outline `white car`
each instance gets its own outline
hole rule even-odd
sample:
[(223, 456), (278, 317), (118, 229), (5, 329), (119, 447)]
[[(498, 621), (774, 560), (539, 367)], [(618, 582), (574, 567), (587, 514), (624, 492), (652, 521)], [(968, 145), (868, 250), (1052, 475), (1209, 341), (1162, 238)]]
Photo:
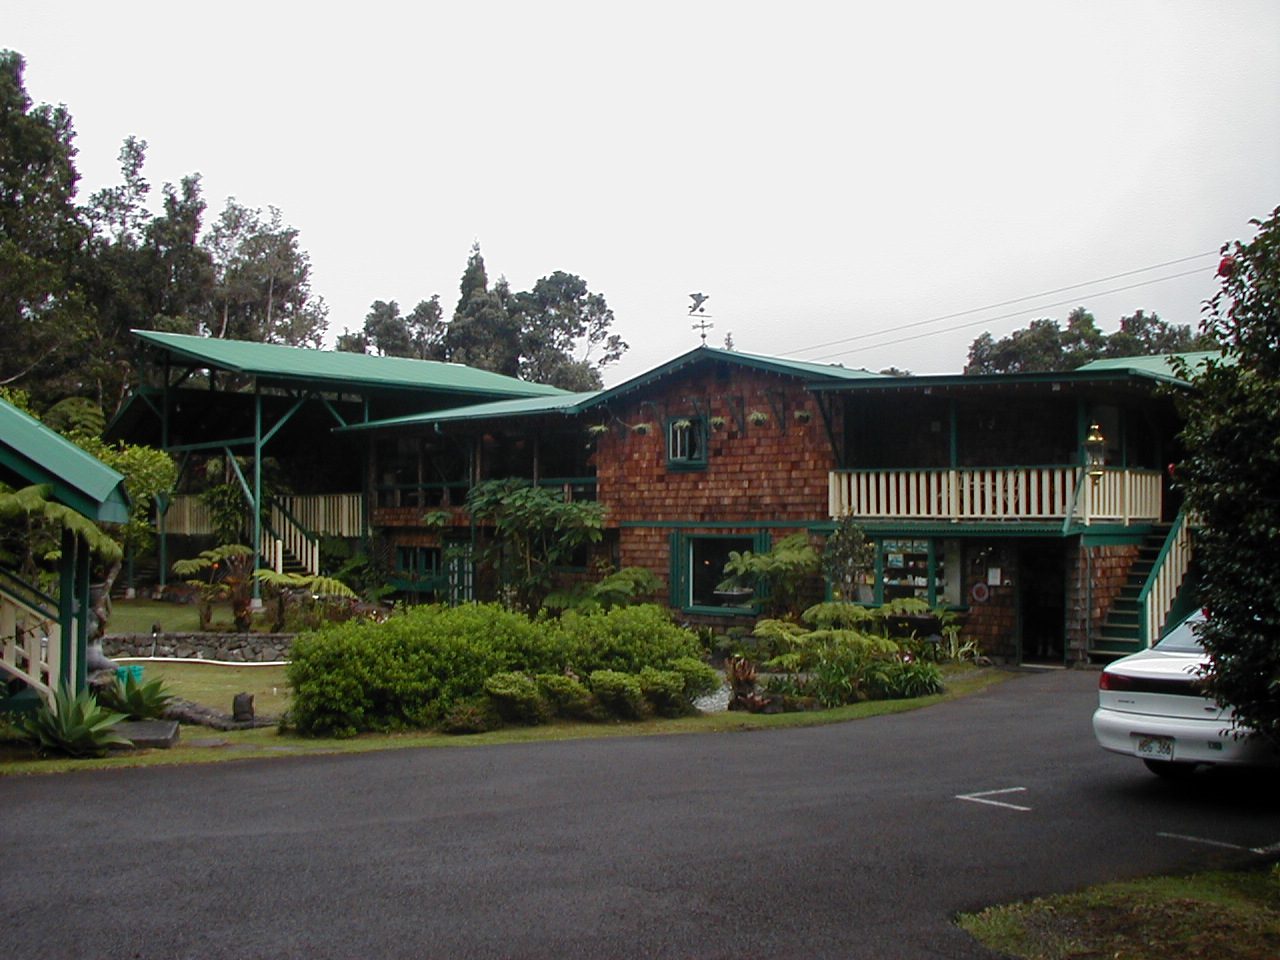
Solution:
[(1151, 648), (1115, 661), (1103, 669), (1099, 685), (1099, 705), (1093, 716), (1093, 728), (1099, 744), (1107, 750), (1140, 758), (1152, 772), (1173, 778), (1191, 773), (1199, 764), (1232, 765), (1275, 765), (1280, 763), (1280, 752), (1236, 723), (1232, 712), (1205, 696), (1201, 682), (1202, 668), (1208, 664), (1208, 656), (1194, 629), (1205, 617), (1197, 611)]

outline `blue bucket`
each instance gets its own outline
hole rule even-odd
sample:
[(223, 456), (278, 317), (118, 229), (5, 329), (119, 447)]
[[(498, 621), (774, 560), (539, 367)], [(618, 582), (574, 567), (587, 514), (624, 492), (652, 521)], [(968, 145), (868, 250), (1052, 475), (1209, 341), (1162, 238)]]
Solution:
[(139, 664), (133, 664), (124, 666), (117, 667), (116, 672), (117, 680), (123, 683), (127, 682), (127, 678), (131, 675), (135, 683), (141, 683), (143, 672), (143, 666)]

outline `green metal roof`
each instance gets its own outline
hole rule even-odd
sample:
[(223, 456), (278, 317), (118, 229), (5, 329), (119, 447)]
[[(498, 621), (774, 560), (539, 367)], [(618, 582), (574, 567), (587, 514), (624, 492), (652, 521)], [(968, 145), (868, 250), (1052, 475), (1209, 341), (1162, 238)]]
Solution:
[(609, 389), (524, 400), (501, 401), (454, 408), (354, 425), (334, 432), (377, 429), (459, 421), (543, 415), (557, 413), (569, 416), (583, 412), (619, 395), (642, 388), (693, 363), (717, 361), (788, 375), (811, 382), (817, 379), (836, 381), (881, 378), (880, 374), (834, 366), (755, 355), (701, 346), (689, 352)]
[(1105, 371), (1124, 370), (1135, 376), (1142, 376), (1165, 380), (1182, 382), (1182, 378), (1175, 374), (1172, 364), (1175, 358), (1185, 361), (1190, 368), (1195, 369), (1203, 366), (1208, 359), (1222, 357), (1218, 351), (1201, 351), (1176, 354), (1107, 358), (1095, 360), (1078, 368), (1081, 371)]
[(584, 403), (598, 395), (599, 391), (577, 393), (567, 393), (551, 397), (540, 397), (490, 402), (352, 425), (344, 428), (338, 428), (333, 432), (361, 431), (460, 421), (520, 417), (558, 413), (568, 416), (579, 413)]
[(294, 380), (343, 386), (349, 389), (374, 388), (456, 393), (492, 398), (560, 395), (565, 392), (553, 386), (528, 382), (459, 364), (294, 347), (284, 345), (220, 339), (133, 329), (132, 334), (145, 343), (168, 352), (174, 357), (194, 364), (251, 375), (267, 379)]
[(14, 477), (20, 485), (48, 484), (52, 489), (54, 499), (93, 520), (122, 523), (129, 519), (129, 504), (122, 475), (43, 424), (0, 399), (0, 471)]
[(1170, 362), (1176, 356), (1184, 357), (1193, 368), (1217, 353), (1205, 352), (1137, 357), (1111, 358), (1091, 362), (1073, 370), (980, 374), (945, 374), (892, 377), (877, 377), (851, 382), (811, 383), (813, 389), (823, 391), (920, 389), (966, 387), (982, 388), (1036, 384), (1076, 384), (1133, 381), (1152, 381), (1186, 385), (1185, 381), (1174, 374)]
[(795, 377), (807, 382), (822, 381), (838, 382), (882, 379), (882, 375), (865, 370), (751, 354), (709, 347), (703, 345), (616, 386), (599, 392), (594, 398), (583, 404), (583, 409), (598, 405), (623, 394), (635, 391), (693, 364), (711, 361), (718, 361), (743, 367)]

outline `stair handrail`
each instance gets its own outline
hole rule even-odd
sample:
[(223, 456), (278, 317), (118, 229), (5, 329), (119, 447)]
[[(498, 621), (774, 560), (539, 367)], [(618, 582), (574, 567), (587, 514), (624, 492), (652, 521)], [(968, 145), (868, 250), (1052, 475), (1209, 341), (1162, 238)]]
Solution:
[(319, 537), (304, 528), (298, 520), (275, 498), (269, 502), (270, 508), (270, 521), (267, 526), (272, 535), (281, 541), (284, 547), (297, 558), (312, 576), (318, 576), (320, 572)]
[(26, 608), (31, 612), (56, 621), (58, 617), (58, 601), (10, 571), (0, 567), (0, 595), (10, 598), (13, 602)]
[[(26, 683), (48, 702), (60, 671), (61, 627), (55, 601), (7, 570), (0, 570), (6, 582), (0, 583), (0, 676), (8, 676)], [(12, 588), (15, 583), (31, 595), (23, 596)], [(26, 661), (27, 669), (23, 670), (18, 665), (19, 656)], [(50, 607), (43, 606), (41, 600), (48, 602)]]
[(1139, 617), (1139, 644), (1142, 649), (1152, 646), (1159, 636), (1190, 565), (1190, 547), (1189, 528), (1184, 511), (1180, 511), (1170, 528), (1137, 598)]

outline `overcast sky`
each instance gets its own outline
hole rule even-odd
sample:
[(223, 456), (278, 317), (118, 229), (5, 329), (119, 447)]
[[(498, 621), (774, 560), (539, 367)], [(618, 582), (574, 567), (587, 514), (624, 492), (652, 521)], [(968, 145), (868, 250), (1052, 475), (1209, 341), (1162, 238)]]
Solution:
[[(492, 279), (504, 274), (517, 290), (558, 269), (578, 274), (608, 299), (631, 352), (605, 375), (610, 385), (696, 346), (687, 294), (705, 292), (713, 346), (730, 331), (739, 350), (878, 369), (892, 365), (919, 373), (960, 371), (971, 340), (985, 329), (1000, 337), (1042, 315), (1062, 320), (1075, 303), (1089, 307), (1107, 332), (1138, 307), (1189, 324), (1215, 288), (1216, 249), (1280, 203), (1280, 2), (1223, 2), (697, 3), (522, 2), (387, 4), (0, 2), (0, 44), (25, 55), (27, 91), (36, 102), (66, 103), (75, 121), (82, 197), (118, 180), (117, 150), (130, 133), (149, 141), (146, 172), (154, 187), (199, 171), (212, 220), (229, 195), (250, 206), (279, 206), (313, 260), (313, 288), (329, 303), (329, 337), (360, 326), (373, 299), (397, 300), (404, 309), (437, 292), (450, 316), (470, 245), (479, 241)], [(1103, 282), (1103, 278), (1177, 260), (1184, 262)]]

